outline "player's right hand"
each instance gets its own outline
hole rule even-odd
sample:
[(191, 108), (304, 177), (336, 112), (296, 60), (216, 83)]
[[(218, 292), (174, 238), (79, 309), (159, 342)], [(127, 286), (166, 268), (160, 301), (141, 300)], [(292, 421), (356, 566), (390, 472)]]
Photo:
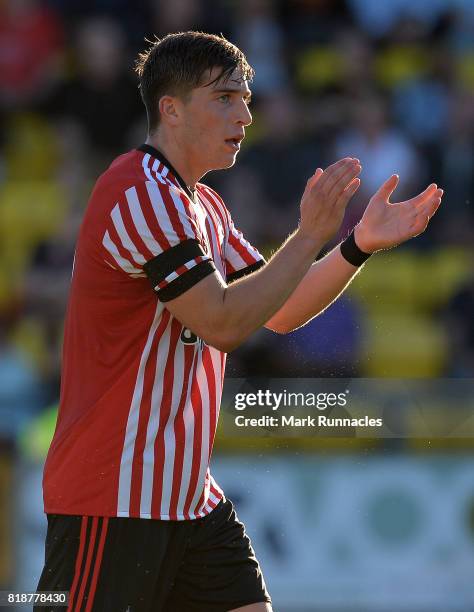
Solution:
[(320, 167), (308, 181), (301, 202), (300, 208), (301, 214), (298, 232), (301, 236), (309, 238), (322, 245), (329, 241), (337, 232), (343, 220), (346, 207), (350, 199), (358, 189), (361, 181), (357, 177), (361, 170), (361, 164), (357, 158), (344, 158), (331, 165), (324, 172)]

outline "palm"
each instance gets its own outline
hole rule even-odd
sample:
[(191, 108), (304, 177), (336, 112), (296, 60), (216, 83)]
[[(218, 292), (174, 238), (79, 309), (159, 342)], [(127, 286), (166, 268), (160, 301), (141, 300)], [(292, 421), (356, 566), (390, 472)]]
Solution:
[[(419, 234), (425, 230), (431, 217), (436, 211), (440, 204), (443, 191), (433, 184), (426, 188), (423, 192), (411, 199), (397, 203), (389, 203), (389, 198), (395, 189), (399, 179), (395, 175), (386, 181), (371, 199), (360, 222), (360, 233), (368, 253), (381, 249), (393, 247)], [(359, 245), (364, 250), (363, 245)]]

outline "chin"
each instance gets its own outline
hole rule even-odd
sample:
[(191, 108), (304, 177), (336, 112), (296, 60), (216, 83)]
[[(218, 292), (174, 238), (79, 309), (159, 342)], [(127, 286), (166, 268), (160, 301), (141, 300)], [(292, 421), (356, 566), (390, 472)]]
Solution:
[(237, 152), (231, 155), (233, 156), (227, 156), (227, 159), (223, 158), (220, 161), (219, 169), (226, 169), (230, 168), (235, 164), (237, 156)]
[(227, 163), (223, 165), (222, 164), (222, 169), (227, 169), (233, 167), (236, 161), (236, 160), (235, 156), (232, 160)]

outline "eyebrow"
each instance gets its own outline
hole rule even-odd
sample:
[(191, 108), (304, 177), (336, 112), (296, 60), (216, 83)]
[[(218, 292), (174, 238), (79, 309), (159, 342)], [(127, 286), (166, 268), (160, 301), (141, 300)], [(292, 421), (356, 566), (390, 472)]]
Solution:
[[(227, 93), (241, 93), (242, 91), (241, 89), (228, 87), (226, 88), (221, 87), (213, 90), (213, 93), (220, 93), (218, 94)], [(250, 99), (252, 96), (251, 90), (247, 92), (246, 91), (244, 97)]]

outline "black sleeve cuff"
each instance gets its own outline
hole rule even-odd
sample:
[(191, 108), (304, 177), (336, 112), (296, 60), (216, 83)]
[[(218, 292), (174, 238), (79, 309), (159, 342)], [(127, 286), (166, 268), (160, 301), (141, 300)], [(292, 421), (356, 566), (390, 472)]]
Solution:
[(227, 275), (227, 283), (230, 283), (249, 274), (256, 271), (264, 266), (266, 262), (262, 259), (242, 269)]

